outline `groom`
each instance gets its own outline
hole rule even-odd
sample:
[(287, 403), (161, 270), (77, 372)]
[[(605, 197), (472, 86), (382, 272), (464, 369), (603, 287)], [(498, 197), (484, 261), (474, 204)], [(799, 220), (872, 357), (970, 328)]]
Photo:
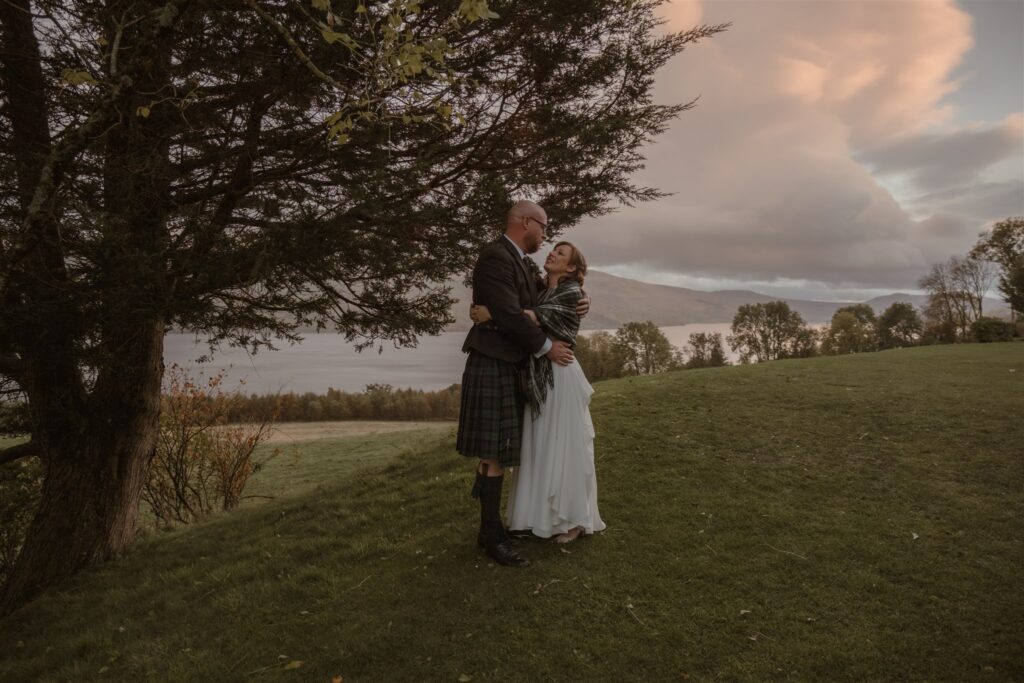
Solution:
[(457, 448), (463, 456), (479, 458), (473, 495), (480, 500), (481, 516), (478, 542), (496, 562), (504, 566), (525, 567), (530, 563), (514, 549), (502, 524), (500, 510), (504, 468), (519, 465), (524, 400), (520, 379), (521, 368), (528, 357), (546, 355), (553, 362), (568, 366), (573, 360), (572, 348), (563, 342), (549, 339), (522, 311), (537, 305), (538, 284), (527, 255), (536, 252), (542, 243), (547, 226), (546, 212), (534, 202), (520, 200), (508, 211), (504, 235), (484, 248), (475, 265), (472, 277), (473, 303), (487, 306), (493, 320), (473, 327), (464, 342), (463, 351), (469, 353), (463, 377)]

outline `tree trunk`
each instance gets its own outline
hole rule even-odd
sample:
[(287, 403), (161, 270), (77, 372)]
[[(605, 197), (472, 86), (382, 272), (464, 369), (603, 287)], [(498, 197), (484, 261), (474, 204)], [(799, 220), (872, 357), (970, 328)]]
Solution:
[(153, 323), (136, 332), (121, 348), (123, 354), (116, 377), (108, 378), (101, 395), (94, 394), (94, 406), (80, 436), (47, 433), (46, 424), (42, 425), (44, 484), (39, 508), (0, 597), (0, 617), (8, 614), (43, 589), (68, 578), (95, 561), (109, 559), (131, 543), (136, 527), (140, 499), (159, 430), (160, 389), (162, 378), (163, 324)]

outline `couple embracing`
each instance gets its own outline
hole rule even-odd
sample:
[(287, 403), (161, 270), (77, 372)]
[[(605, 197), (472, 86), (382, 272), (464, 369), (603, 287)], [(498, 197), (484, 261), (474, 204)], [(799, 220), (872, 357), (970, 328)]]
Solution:
[(457, 449), (464, 456), (479, 459), (472, 495), (479, 499), (481, 516), (478, 542), (495, 561), (504, 566), (526, 567), (530, 562), (517, 551), (500, 515), (501, 498), (505, 469), (513, 468), (508, 507), (508, 528), (563, 542), (606, 528), (598, 513), (593, 445), (594, 431), (589, 412), (592, 389), (572, 353), (580, 318), (590, 306), (581, 289), (587, 266), (582, 254), (569, 242), (558, 242), (545, 261), (546, 278), (541, 278), (528, 254), (537, 252), (543, 241), (548, 219), (543, 209), (533, 202), (519, 201), (508, 212), (504, 235), (482, 249), (472, 275), (474, 324), (462, 348), (469, 353), (463, 377)]

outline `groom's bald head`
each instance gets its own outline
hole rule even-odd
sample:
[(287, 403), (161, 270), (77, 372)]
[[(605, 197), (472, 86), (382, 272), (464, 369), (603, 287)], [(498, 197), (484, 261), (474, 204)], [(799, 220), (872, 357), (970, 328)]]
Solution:
[(543, 241), (548, 220), (546, 213), (542, 207), (536, 203), (528, 200), (519, 200), (509, 209), (506, 220), (506, 228), (505, 233), (526, 253), (533, 253), (537, 251)]

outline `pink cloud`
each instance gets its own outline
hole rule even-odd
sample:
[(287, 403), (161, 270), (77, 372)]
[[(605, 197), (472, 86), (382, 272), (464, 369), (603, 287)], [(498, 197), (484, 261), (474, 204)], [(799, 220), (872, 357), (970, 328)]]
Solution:
[[(944, 136), (955, 134), (944, 98), (959, 86), (950, 75), (973, 44), (971, 17), (951, 0), (923, 2), (878, 2), (874, 0), (827, 2), (716, 0), (712, 2), (673, 2), (662, 6), (669, 29), (684, 30), (696, 24), (734, 22), (727, 33), (687, 50), (658, 76), (656, 97), (660, 102), (682, 102), (701, 95), (700, 102), (647, 150), (648, 164), (638, 180), (674, 193), (672, 197), (597, 219), (572, 236), (596, 266), (640, 266), (651, 271), (726, 278), (795, 279), (900, 287), (911, 286), (940, 251), (969, 248), (981, 225), (955, 207), (962, 197), (947, 192), (942, 216), (920, 223), (921, 207), (915, 205), (913, 215), (857, 156), (860, 150), (925, 140), (938, 149)], [(976, 180), (973, 171), (957, 179), (968, 184)], [(1011, 119), (999, 129), (1014, 129), (1018, 119)], [(999, 144), (1013, 137), (985, 136)]]

